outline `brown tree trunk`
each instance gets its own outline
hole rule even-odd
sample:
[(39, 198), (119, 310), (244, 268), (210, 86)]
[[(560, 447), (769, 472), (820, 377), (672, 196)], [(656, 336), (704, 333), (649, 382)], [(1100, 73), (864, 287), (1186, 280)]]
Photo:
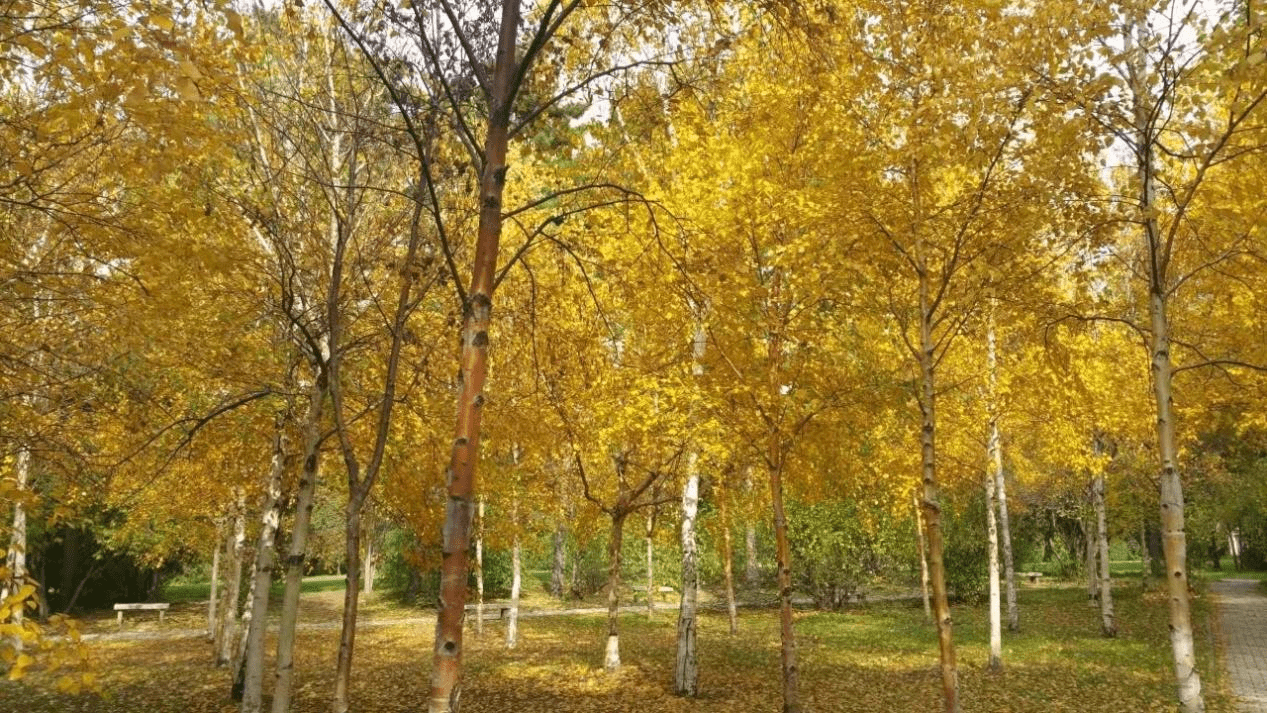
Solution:
[(472, 275), (463, 315), (455, 439), (447, 475), (447, 503), (442, 536), (442, 550), (440, 606), (437, 618), (429, 713), (449, 713), (456, 710), (460, 694), (462, 637), (475, 472), (479, 454), (480, 428), (486, 376), (493, 289), (502, 223), (502, 200), (507, 170), (506, 162), (514, 76), (518, 68), (515, 56), (520, 14), (519, 0), (502, 0), (498, 48), (492, 77), (479, 200), (479, 217)]
[(336, 663), (335, 689), (332, 709), (334, 713), (347, 713), (350, 707), (349, 691), (352, 665), (354, 654), (356, 625), (359, 609), (359, 592), (358, 575), (361, 571), (361, 512), (364, 504), (359, 491), (350, 492), (345, 517), (345, 547), (346, 567), (345, 588), (338, 655)]
[(1084, 541), (1084, 567), (1087, 584), (1088, 605), (1093, 607), (1098, 605), (1100, 583), (1097, 565), (1097, 551), (1095, 531), (1094, 513), (1082, 522)]
[(656, 512), (655, 508), (651, 508), (647, 515), (645, 540), (646, 560), (646, 578), (647, 596), (646, 603), (648, 619), (653, 618), (655, 607), (655, 596), (656, 590), (654, 574), (654, 558), (653, 537)]

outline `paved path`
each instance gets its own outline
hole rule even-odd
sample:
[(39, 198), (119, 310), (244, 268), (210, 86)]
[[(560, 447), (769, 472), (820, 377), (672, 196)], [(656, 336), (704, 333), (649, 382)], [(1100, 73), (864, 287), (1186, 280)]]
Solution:
[(1220, 612), (1221, 628), (1226, 644), (1226, 663), (1233, 690), (1240, 700), (1239, 710), (1243, 713), (1267, 713), (1267, 597), (1260, 591), (1257, 580), (1226, 579), (1212, 584)]

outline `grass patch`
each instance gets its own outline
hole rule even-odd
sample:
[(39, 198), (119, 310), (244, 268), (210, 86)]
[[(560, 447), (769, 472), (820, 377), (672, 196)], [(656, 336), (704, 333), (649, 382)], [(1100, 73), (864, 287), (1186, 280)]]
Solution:
[[(724, 614), (704, 613), (699, 626), (700, 699), (679, 699), (672, 692), (676, 616), (673, 612), (624, 614), (621, 619), (622, 672), (612, 676), (601, 671), (606, 618), (598, 615), (522, 619), (520, 647), (509, 652), (501, 645), (502, 624), (490, 622), (480, 640), (467, 631), (463, 711), (584, 712), (640, 709), (686, 713), (778, 710), (781, 705), (777, 614), (770, 610), (744, 610), (738, 637), (728, 636)], [(965, 712), (1164, 711), (1174, 710), (1165, 595), (1124, 585), (1115, 593), (1121, 634), (1113, 640), (1100, 637), (1098, 610), (1088, 606), (1080, 588), (1024, 587), (1021, 592), (1022, 631), (1004, 637), (1004, 671), (997, 675), (986, 671), (988, 632), (984, 606), (952, 608)], [(808, 711), (886, 711), (912, 713), (941, 709), (936, 634), (917, 603), (876, 603), (838, 613), (805, 612), (796, 614), (803, 704)], [(209, 646), (199, 638), (169, 640), (90, 642), (102, 692), (78, 697), (55, 693), (52, 676), (36, 670), (25, 680), (0, 687), (0, 709), (32, 713), (152, 711), (178, 713), (227, 713), (233, 709), (226, 672), (211, 667)], [(372, 618), (415, 617), (413, 622), (368, 627), (359, 634), (352, 697), (356, 710), (371, 713), (417, 710), (425, 706), (433, 627), (417, 610), (380, 605)], [(302, 630), (297, 647), (296, 713), (328, 711), (338, 630), (332, 627)], [(1207, 711), (1229, 713), (1234, 710), (1214, 667), (1209, 598), (1198, 596), (1194, 604), (1200, 670), (1207, 683)], [(336, 621), (338, 593), (325, 591), (307, 598), (304, 622)]]

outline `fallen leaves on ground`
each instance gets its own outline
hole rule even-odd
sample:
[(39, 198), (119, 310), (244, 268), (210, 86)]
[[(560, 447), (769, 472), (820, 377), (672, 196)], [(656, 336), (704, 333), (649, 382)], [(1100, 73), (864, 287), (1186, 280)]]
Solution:
[[(612, 676), (602, 670), (605, 618), (594, 616), (523, 618), (519, 648), (509, 652), (503, 647), (501, 625), (489, 625), (480, 639), (467, 630), (463, 713), (523, 712), (594, 713), (646, 710), (685, 712), (778, 711), (781, 705), (776, 612), (744, 611), (738, 636), (728, 636), (725, 615), (704, 613), (699, 631), (700, 697), (691, 701), (672, 694), (676, 616), (671, 612), (623, 615), (621, 622), (622, 671)], [(1099, 609), (1086, 606), (1084, 593), (1076, 589), (1028, 589), (1022, 592), (1022, 632), (1004, 637), (1004, 672), (996, 674), (986, 671), (987, 632), (985, 607), (956, 607), (953, 612), (965, 712), (1110, 711), (1125, 713), (1174, 710), (1164, 602), (1124, 587), (1116, 594), (1120, 636), (1111, 640), (1099, 637)], [(843, 613), (800, 613), (797, 624), (803, 702), (807, 711), (874, 711), (924, 713), (940, 709), (940, 683), (934, 631), (917, 604), (873, 604)], [(211, 648), (202, 638), (90, 641), (99, 692), (74, 696), (57, 692), (54, 677), (34, 669), (27, 680), (0, 685), (0, 710), (30, 713), (228, 713), (237, 709), (228, 696), (228, 672), (211, 666)], [(358, 633), (352, 697), (355, 710), (365, 713), (417, 712), (424, 704), (430, 668), (433, 628), (418, 611), (382, 606), (374, 608), (376, 620), (413, 617), (414, 623), (373, 626)], [(297, 645), (295, 713), (324, 713), (330, 706), (338, 626), (302, 630)], [(1234, 711), (1213, 663), (1208, 601), (1197, 599), (1200, 662), (1210, 713)], [(304, 608), (309, 617), (332, 614), (318, 597)]]

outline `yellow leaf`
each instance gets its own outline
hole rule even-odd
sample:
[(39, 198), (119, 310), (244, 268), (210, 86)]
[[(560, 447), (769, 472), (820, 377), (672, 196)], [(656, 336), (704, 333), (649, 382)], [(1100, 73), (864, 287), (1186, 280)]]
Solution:
[(194, 81), (188, 77), (182, 77), (176, 81), (176, 87), (181, 99), (189, 101), (201, 101), (201, 95)]
[(244, 32), (241, 17), (238, 13), (232, 10), (226, 10), (225, 12), (227, 25), (240, 40)]

